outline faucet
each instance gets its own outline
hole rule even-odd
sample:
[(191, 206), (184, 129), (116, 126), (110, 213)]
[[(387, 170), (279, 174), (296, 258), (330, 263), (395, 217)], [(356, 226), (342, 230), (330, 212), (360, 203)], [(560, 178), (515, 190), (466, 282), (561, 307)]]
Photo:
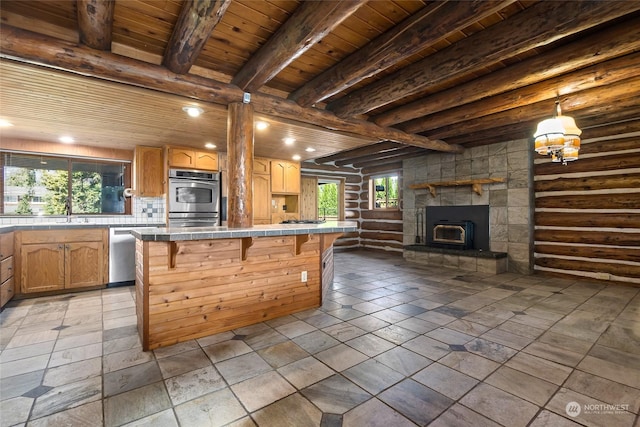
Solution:
[(67, 218), (66, 222), (70, 223), (71, 221), (71, 212), (70, 201), (68, 197), (65, 200), (64, 210), (67, 217)]

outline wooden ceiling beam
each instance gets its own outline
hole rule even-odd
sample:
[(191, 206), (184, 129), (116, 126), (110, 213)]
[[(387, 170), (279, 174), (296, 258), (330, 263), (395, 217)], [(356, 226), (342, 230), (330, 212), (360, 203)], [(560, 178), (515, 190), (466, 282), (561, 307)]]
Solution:
[(329, 33), (357, 10), (367, 0), (349, 0), (340, 2), (330, 1), (314, 1), (302, 2), (287, 21), (282, 25), (278, 29), (260, 49), (254, 53), (234, 77), (231, 82), (247, 92), (252, 92), (257, 90), (273, 78), (287, 66)]
[(395, 158), (402, 157), (408, 155), (414, 155), (425, 151), (424, 149), (417, 147), (400, 147), (399, 149), (393, 150), (361, 156), (349, 158), (343, 160), (335, 161), (335, 166), (342, 166), (352, 164), (355, 168), (356, 163), (360, 163), (374, 161), (386, 160), (391, 158)]
[(420, 91), (432, 85), (444, 82), (471, 72), (484, 65), (488, 66), (595, 26), (640, 9), (640, 2), (589, 2), (540, 2), (509, 18), (461, 40), (442, 50), (377, 81), (328, 104), (327, 108), (340, 117), (351, 117), (366, 113)]
[(222, 18), (232, 0), (187, 0), (183, 4), (178, 20), (174, 28), (164, 53), (162, 64), (176, 74), (186, 74), (195, 62), (213, 30)]
[(558, 95), (562, 97), (578, 91), (596, 88), (601, 88), (636, 76), (640, 67), (640, 52), (628, 55), (560, 76), (492, 97), (487, 98), (431, 115), (409, 121), (398, 126), (402, 130), (411, 133), (417, 133), (485, 116), (542, 101), (555, 99)]
[(104, 51), (110, 51), (111, 49), (113, 20), (115, 7), (115, 0), (77, 0), (77, 17), (80, 43), (92, 48)]
[(343, 151), (327, 156), (315, 159), (315, 163), (319, 164), (333, 162), (359, 156), (369, 155), (370, 154), (396, 150), (404, 146), (390, 141), (383, 141), (381, 142)]
[[(614, 85), (577, 92), (560, 98), (560, 106), (565, 114), (574, 117), (578, 126), (585, 125), (580, 119), (585, 116), (596, 115), (609, 115), (613, 106), (620, 107), (634, 106), (637, 102), (640, 91), (640, 77), (633, 77)], [(554, 105), (553, 101), (542, 101), (475, 119), (453, 124), (426, 132), (427, 135), (433, 138), (443, 138), (456, 136), (501, 126), (505, 123), (536, 122), (552, 116)]]
[(346, 89), (369, 77), (374, 75), (421, 51), (427, 47), (466, 27), (472, 23), (500, 10), (514, 1), (493, 0), (489, 1), (475, 0), (466, 2), (437, 2), (425, 7), (385, 33), (381, 35), (334, 66), (323, 72), (290, 95), (289, 99), (296, 101), (299, 105), (310, 106)]
[[(164, 92), (212, 103), (226, 105), (233, 102), (242, 102), (244, 92), (237, 86), (190, 74), (178, 75), (163, 67), (107, 52), (97, 53), (92, 49), (6, 25), (0, 31), (0, 57), (62, 70), (82, 75)], [(373, 139), (394, 141), (398, 143), (447, 152), (463, 152), (463, 147), (450, 145), (443, 141), (430, 139), (423, 136), (408, 134), (395, 128), (383, 128), (371, 122), (359, 119), (340, 119), (328, 111), (312, 108), (304, 108), (294, 102), (271, 95), (257, 93), (252, 95), (252, 100), (256, 113), (267, 114), (277, 117), (315, 125), (334, 131), (341, 131)]]
[(366, 168), (377, 165), (382, 164), (386, 164), (407, 159), (414, 158), (414, 157), (428, 154), (429, 150), (410, 148), (405, 153), (387, 157), (363, 159), (355, 161), (351, 163), (354, 168)]
[(583, 38), (515, 64), (446, 90), (425, 97), (375, 116), (373, 121), (382, 126), (391, 126), (493, 96), (583, 68), (640, 50), (640, 16), (597, 33), (592, 36)]

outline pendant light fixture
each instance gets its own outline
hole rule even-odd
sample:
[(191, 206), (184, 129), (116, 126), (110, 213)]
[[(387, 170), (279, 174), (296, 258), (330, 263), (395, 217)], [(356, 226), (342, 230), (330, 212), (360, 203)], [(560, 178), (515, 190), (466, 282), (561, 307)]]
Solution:
[(559, 162), (565, 165), (570, 161), (577, 160), (581, 141), (580, 136), (582, 132), (577, 126), (573, 118), (569, 116), (562, 115), (560, 105), (559, 96), (556, 100), (552, 118), (544, 120), (538, 123), (534, 138), (535, 150), (538, 154), (551, 156), (553, 162)]

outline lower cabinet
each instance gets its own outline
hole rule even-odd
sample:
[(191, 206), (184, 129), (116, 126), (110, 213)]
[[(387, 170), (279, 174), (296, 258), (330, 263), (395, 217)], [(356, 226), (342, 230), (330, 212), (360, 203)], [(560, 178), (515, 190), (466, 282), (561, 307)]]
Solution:
[(10, 232), (6, 233), (0, 234), (0, 308), (4, 306), (14, 295), (15, 291), (14, 284), (14, 232)]
[(20, 259), (20, 291), (25, 294), (38, 292), (99, 286), (107, 283), (108, 268), (107, 259), (108, 229), (85, 229), (83, 230), (66, 230), (59, 232), (41, 231), (37, 232), (29, 231), (21, 232), (17, 239)]

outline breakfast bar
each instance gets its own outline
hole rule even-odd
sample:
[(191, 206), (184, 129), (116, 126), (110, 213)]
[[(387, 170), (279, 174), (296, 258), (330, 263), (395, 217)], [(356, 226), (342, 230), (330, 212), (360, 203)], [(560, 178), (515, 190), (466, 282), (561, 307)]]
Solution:
[(144, 350), (148, 350), (233, 329), (320, 306), (325, 292), (333, 282), (333, 243), (340, 235), (357, 230), (354, 222), (335, 221), (318, 224), (283, 224), (259, 225), (247, 228), (207, 227), (181, 228), (139, 228), (131, 231), (136, 238), (136, 309), (138, 329)]

